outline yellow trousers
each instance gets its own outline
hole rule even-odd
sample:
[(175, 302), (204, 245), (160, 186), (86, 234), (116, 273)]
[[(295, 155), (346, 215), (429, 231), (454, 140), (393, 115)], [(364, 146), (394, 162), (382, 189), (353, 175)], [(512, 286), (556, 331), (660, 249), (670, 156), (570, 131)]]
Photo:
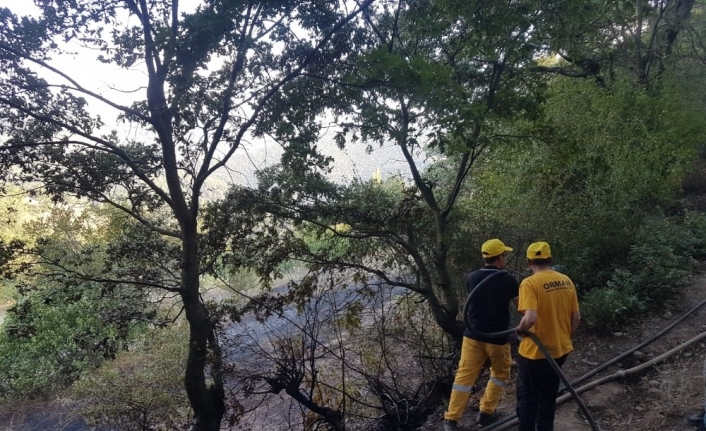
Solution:
[(472, 388), (485, 361), (489, 359), (491, 363), (491, 375), (480, 403), (480, 411), (489, 414), (493, 414), (497, 408), (503, 389), (508, 381), (512, 362), (509, 343), (498, 345), (482, 342), (464, 337), (462, 344), (461, 356), (458, 369), (456, 373), (448, 409), (444, 416), (446, 420), (460, 421), (469, 399)]

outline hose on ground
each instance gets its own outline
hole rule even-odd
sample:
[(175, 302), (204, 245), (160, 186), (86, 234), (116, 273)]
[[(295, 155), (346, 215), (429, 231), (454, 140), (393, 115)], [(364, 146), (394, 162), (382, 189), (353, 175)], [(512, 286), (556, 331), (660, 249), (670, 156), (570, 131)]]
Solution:
[[(665, 360), (687, 347), (706, 338), (706, 332), (704, 332), (670, 350), (654, 358), (647, 362), (626, 370), (622, 370), (610, 375), (594, 381), (575, 389), (575, 393), (582, 393), (601, 385), (614, 380), (622, 379), (630, 375), (636, 374)], [(519, 422), (516, 415), (511, 415), (482, 429), (484, 431), (502, 431), (518, 424)], [(561, 405), (573, 397), (573, 394), (565, 394), (556, 399), (556, 405)]]
[[(662, 336), (674, 327), (680, 323), (697, 310), (706, 304), (706, 299), (705, 299), (695, 306), (682, 316), (663, 329), (661, 331), (628, 350), (590, 371), (582, 376), (572, 381), (571, 384), (575, 386), (579, 384), (617, 362), (625, 358), (640, 349), (651, 343)], [(566, 390), (565, 386), (559, 389), (559, 394), (562, 394)]]

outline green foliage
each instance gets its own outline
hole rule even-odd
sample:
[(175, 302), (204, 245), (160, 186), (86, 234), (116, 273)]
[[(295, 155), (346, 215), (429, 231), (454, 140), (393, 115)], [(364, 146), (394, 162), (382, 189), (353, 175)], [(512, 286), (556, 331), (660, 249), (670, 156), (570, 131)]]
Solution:
[(119, 350), (124, 349), (133, 333), (140, 329), (141, 323), (154, 318), (154, 309), (145, 300), (149, 293), (145, 289), (134, 288), (126, 284), (108, 282), (111, 274), (104, 269), (107, 244), (116, 238), (111, 235), (110, 225), (115, 221), (111, 213), (93, 207), (69, 209), (61, 206), (43, 207), (47, 216), (30, 221), (24, 227), (35, 246), (23, 248), (23, 254), (6, 265), (22, 264), (13, 274), (19, 293), (18, 303), (8, 311), (0, 331), (0, 398), (30, 397), (60, 389), (77, 378), (84, 372), (100, 365), (103, 360), (114, 358)]
[(0, 307), (5, 306), (9, 306), (15, 303), (19, 296), (18, 292), (14, 283), (11, 279), (13, 271), (8, 271), (6, 263), (1, 261), (5, 260), (4, 257), (11, 257), (12, 252), (8, 253), (4, 253), (5, 251), (9, 251), (7, 246), (0, 239), (0, 255), (11, 255), (9, 256), (0, 256), (0, 267), (6, 269), (1, 271), (6, 275), (0, 279)]
[(684, 216), (684, 227), (689, 230), (685, 239), (688, 243), (692, 258), (697, 261), (697, 263), (706, 261), (706, 217), (703, 213), (687, 212)]
[(119, 353), (114, 361), (106, 362), (98, 369), (82, 378), (73, 385), (73, 396), (80, 400), (82, 407), (78, 413), (91, 426), (99, 428), (115, 428), (126, 431), (141, 431), (145, 430), (164, 431), (187, 429), (191, 414), (183, 383), (183, 370), (186, 364), (188, 329), (183, 323), (168, 329), (150, 329), (133, 342), (129, 351)]
[(19, 298), (14, 279), (17, 271), (15, 267), (25, 263), (31, 262), (31, 259), (21, 258), (22, 251), (28, 246), (32, 246), (37, 238), (37, 232), (30, 228), (31, 224), (42, 217), (44, 212), (48, 206), (45, 199), (39, 198), (19, 187), (4, 184), (3, 191), (0, 195), (0, 274), (0, 304), (12, 304)]
[(679, 293), (679, 289), (691, 281), (689, 276), (695, 267), (694, 255), (702, 252), (706, 224), (706, 216), (701, 214), (687, 213), (683, 220), (678, 218), (651, 217), (641, 226), (634, 244), (630, 249), (625, 263), (614, 268), (611, 279), (602, 287), (591, 290), (581, 297), (582, 314), (588, 326), (600, 330), (614, 329), (639, 316), (641, 312), (653, 310), (658, 312)]
[(606, 287), (592, 290), (581, 298), (581, 307), (582, 321), (590, 328), (600, 331), (605, 331), (620, 328), (631, 320), (631, 318), (645, 310), (645, 304), (636, 296), (619, 289), (611, 287)]
[[(112, 358), (123, 346), (126, 328), (107, 322), (113, 319), (112, 314), (120, 312), (121, 304), (103, 304), (95, 296), (84, 295), (77, 300), (54, 291), (45, 295), (36, 295), (29, 299), (20, 300), (16, 306), (8, 311), (0, 333), (0, 398), (33, 397), (60, 389), (78, 377), (82, 372), (96, 367), (106, 358)], [(82, 287), (93, 291), (100, 290), (95, 284)]]
[(325, 255), (332, 260), (340, 260), (351, 254), (352, 245), (350, 240), (344, 237), (340, 237), (341, 234), (345, 235), (350, 231), (350, 227), (346, 224), (340, 223), (332, 226), (317, 226), (313, 224), (306, 224), (298, 231), (304, 243), (311, 253), (319, 255)]
[(8, 283), (0, 283), (0, 306), (7, 304), (13, 303), (17, 298), (17, 292), (13, 285)]
[(294, 176), (280, 166), (262, 171), (257, 191), (234, 187), (223, 201), (211, 204), (205, 210), (203, 243), (213, 250), (223, 246), (227, 251), (220, 255), (219, 262), (228, 270), (235, 268), (254, 268), (259, 276), (268, 282), (281, 277), (283, 272), (297, 260), (320, 265), (333, 264), (366, 264), (373, 260), (384, 263), (388, 268), (398, 268), (404, 264), (404, 260), (397, 260), (400, 246), (379, 233), (383, 225), (389, 234), (403, 234), (409, 222), (422, 225), (427, 221), (421, 217), (413, 193), (394, 177), (380, 184), (374, 181), (354, 182), (349, 185), (339, 185), (315, 175)]
[(643, 225), (635, 244), (631, 247), (625, 268), (616, 270), (608, 285), (636, 295), (648, 305), (662, 305), (673, 296), (675, 289), (682, 286), (688, 282), (691, 266), (691, 249), (688, 236), (689, 232), (682, 226), (672, 224), (664, 219), (655, 221), (651, 221)]
[(474, 175), (474, 186), (460, 202), (459, 237), (481, 238), (496, 234), (520, 249), (535, 240), (542, 239), (551, 243), (556, 257), (582, 289), (598, 288), (611, 279), (614, 265), (627, 262), (628, 255), (646, 218), (670, 205), (683, 175), (696, 157), (696, 149), (706, 137), (706, 128), (699, 119), (706, 113), (702, 104), (684, 102), (688, 87), (678, 85), (665, 76), (663, 92), (650, 91), (626, 81), (616, 80), (610, 89), (598, 87), (592, 82), (559, 78), (552, 81), (539, 121), (509, 124), (505, 133), (516, 137), (489, 154)]

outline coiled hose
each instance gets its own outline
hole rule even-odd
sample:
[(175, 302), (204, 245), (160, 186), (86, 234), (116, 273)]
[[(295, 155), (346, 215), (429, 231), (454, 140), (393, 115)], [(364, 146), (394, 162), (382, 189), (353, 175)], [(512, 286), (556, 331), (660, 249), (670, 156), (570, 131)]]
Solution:
[[(586, 405), (576, 392), (566, 376), (546, 348), (535, 334), (528, 332), (520, 335), (528, 336), (538, 347), (552, 368), (576, 401), (589, 423), (593, 431), (600, 431), (599, 427), (596, 423)], [(484, 284), (489, 280), (501, 274), (508, 274), (508, 271), (498, 270), (481, 281), (470, 293), (464, 305), (464, 309), (463, 313), (465, 326), (473, 331), (480, 336), (491, 338), (504, 338), (516, 333), (516, 329), (512, 328), (507, 330), (493, 333), (484, 333), (476, 331), (470, 321), (469, 315), (472, 297), (480, 288)]]

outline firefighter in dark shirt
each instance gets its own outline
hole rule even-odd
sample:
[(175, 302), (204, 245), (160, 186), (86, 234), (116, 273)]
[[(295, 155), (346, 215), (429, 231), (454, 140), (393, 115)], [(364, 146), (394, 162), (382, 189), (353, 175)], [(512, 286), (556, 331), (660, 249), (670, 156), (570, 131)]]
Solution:
[(517, 303), (518, 291), (518, 284), (514, 277), (502, 270), (506, 265), (508, 253), (514, 250), (497, 239), (490, 239), (483, 244), (481, 250), (486, 266), (468, 275), (466, 282), (466, 287), (469, 294), (478, 288), (473, 294), (467, 313), (469, 321), (472, 325), (465, 330), (462, 344), (461, 357), (452, 390), (449, 406), (444, 416), (444, 431), (455, 431), (467, 405), (472, 388), (485, 361), (489, 359), (491, 363), (491, 375), (480, 404), (480, 411), (476, 421), (478, 425), (485, 426), (495, 421), (498, 417), (496, 410), (502, 392), (509, 378), (511, 363), (510, 346), (507, 338), (497, 339), (484, 337), (478, 333), (495, 333), (508, 329), (510, 316), (508, 304), (511, 300)]

